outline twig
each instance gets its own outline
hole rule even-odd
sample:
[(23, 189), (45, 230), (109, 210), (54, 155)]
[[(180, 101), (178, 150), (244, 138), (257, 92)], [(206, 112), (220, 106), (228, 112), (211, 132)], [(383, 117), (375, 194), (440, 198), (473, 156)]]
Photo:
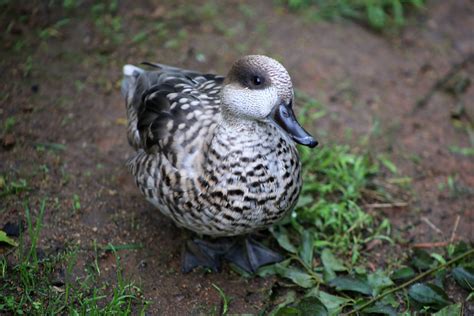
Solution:
[(460, 217), (461, 216), (457, 215), (455, 223), (453, 229), (450, 240), (451, 244), (454, 241), (456, 233), (459, 223), (460, 219)]
[(474, 248), (468, 251), (437, 267), (431, 269), (423, 273), (422, 273), (408, 281), (388, 291), (377, 296), (366, 303), (354, 309), (343, 315), (351, 315), (359, 312), (388, 295), (399, 291), (409, 286), (419, 280), (425, 277), (451, 265), (463, 259), (464, 258), (474, 254)]
[(449, 80), (455, 76), (458, 72), (469, 64), (469, 63), (474, 61), (474, 52), (465, 57), (462, 61), (453, 65), (449, 71), (445, 75), (435, 82), (435, 83), (432, 87), (422, 98), (418, 100), (414, 107), (413, 112), (415, 112), (420, 109), (426, 106), (432, 97), (435, 93), (443, 88)]
[(438, 233), (441, 234), (443, 234), (443, 232), (431, 222), (428, 218), (423, 216), (421, 219), (429, 226)]
[(448, 241), (445, 241), (441, 242), (437, 242), (419, 243), (414, 244), (410, 247), (415, 248), (429, 248), (444, 247), (450, 244), (453, 241), (447, 242)]

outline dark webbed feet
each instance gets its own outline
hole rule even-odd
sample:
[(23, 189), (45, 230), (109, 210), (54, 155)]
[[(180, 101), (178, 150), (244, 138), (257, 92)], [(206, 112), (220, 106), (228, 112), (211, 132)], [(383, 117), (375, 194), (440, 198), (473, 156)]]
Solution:
[(249, 237), (237, 241), (234, 245), (224, 256), (225, 259), (247, 272), (253, 274), (262, 266), (282, 261), (283, 259), (282, 255), (276, 252), (271, 250), (260, 243)]
[(221, 259), (224, 259), (234, 264), (241, 269), (252, 274), (256, 272), (259, 267), (284, 260), (280, 254), (271, 250), (249, 237), (245, 238), (238, 238), (233, 241), (227, 238), (218, 239), (214, 242), (197, 239), (189, 240), (186, 244), (183, 255), (182, 266), (182, 271), (186, 273), (197, 267), (203, 267), (208, 268), (215, 272), (221, 271)]
[(182, 272), (187, 273), (197, 267), (202, 267), (211, 269), (214, 272), (219, 272), (221, 269), (221, 258), (229, 249), (233, 245), (227, 240), (218, 240), (218, 242), (214, 242), (199, 239), (187, 240), (182, 257)]

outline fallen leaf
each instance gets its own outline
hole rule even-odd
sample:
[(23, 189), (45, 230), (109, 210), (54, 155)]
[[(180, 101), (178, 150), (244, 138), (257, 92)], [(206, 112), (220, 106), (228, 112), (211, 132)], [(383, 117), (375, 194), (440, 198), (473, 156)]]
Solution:
[(15, 240), (14, 240), (7, 236), (7, 234), (2, 230), (0, 230), (0, 243), (6, 243), (14, 247), (17, 247), (18, 245)]

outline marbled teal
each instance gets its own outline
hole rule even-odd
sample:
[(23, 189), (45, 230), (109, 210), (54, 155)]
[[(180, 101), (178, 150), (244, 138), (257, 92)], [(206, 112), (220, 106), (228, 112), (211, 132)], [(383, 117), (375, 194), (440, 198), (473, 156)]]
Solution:
[[(122, 92), (125, 98), (128, 120), (128, 139), (130, 144), (137, 151), (127, 163), (138, 187), (146, 199), (177, 224), (199, 234), (216, 237), (225, 237), (246, 234), (268, 227), (280, 219), (294, 207), (302, 186), (301, 165), (295, 143), (313, 147), (318, 144), (298, 123), (292, 110), (294, 95), (291, 79), (285, 68), (278, 62), (266, 56), (252, 55), (240, 58), (234, 63), (226, 77), (182, 69), (159, 64), (147, 64), (152, 69), (148, 71), (131, 65), (124, 66), (124, 78)], [(188, 271), (198, 264), (218, 270), (220, 257), (226, 258), (252, 273), (261, 265), (276, 261), (280, 257), (254, 241), (246, 241), (237, 248), (248, 254), (236, 255), (234, 243), (224, 238), (223, 246), (215, 246), (211, 242), (199, 240), (187, 244), (187, 251), (183, 257), (183, 270)]]

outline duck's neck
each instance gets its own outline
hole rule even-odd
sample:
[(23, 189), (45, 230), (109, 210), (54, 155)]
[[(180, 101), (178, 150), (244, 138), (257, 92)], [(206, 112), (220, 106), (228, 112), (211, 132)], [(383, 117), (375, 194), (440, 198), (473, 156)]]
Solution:
[(250, 119), (242, 118), (231, 115), (227, 115), (224, 111), (222, 114), (222, 120), (216, 130), (215, 137), (223, 141), (227, 140), (231, 142), (234, 140), (242, 145), (249, 143), (253, 143), (255, 139), (257, 141), (269, 133), (273, 130), (269, 123), (259, 121)]

